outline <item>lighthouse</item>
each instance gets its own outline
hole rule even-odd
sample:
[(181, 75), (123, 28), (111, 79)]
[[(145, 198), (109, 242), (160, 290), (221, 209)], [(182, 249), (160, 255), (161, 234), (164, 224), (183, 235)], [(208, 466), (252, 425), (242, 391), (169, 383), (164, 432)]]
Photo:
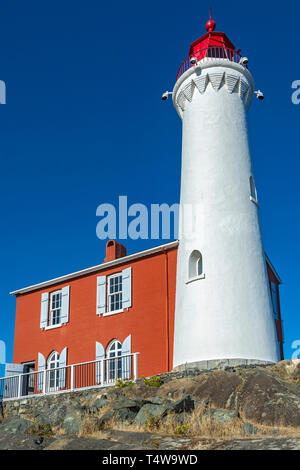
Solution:
[(248, 68), (248, 59), (242, 56), (225, 34), (215, 31), (216, 23), (210, 18), (206, 25), (207, 33), (191, 44), (188, 57), (180, 67), (172, 94), (173, 103), (182, 123), (182, 159), (179, 230), (179, 242), (177, 267), (173, 369), (189, 366), (208, 367), (216, 362), (224, 361), (228, 364), (259, 363), (273, 363), (279, 361), (279, 352), (267, 275), (266, 264), (259, 221), (259, 205), (251, 161), (248, 137), (246, 113), (255, 94), (262, 99), (264, 94), (255, 91), (253, 78)]

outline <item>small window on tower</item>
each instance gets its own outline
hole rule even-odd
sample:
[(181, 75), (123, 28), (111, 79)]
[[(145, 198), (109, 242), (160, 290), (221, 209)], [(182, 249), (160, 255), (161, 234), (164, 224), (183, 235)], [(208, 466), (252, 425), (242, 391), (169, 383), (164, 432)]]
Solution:
[(189, 258), (189, 279), (197, 278), (203, 276), (203, 262), (201, 253), (197, 250), (194, 250), (191, 254)]
[(250, 200), (256, 203), (257, 204), (258, 202), (257, 197), (257, 193), (255, 184), (253, 176), (250, 176), (249, 183), (250, 181)]

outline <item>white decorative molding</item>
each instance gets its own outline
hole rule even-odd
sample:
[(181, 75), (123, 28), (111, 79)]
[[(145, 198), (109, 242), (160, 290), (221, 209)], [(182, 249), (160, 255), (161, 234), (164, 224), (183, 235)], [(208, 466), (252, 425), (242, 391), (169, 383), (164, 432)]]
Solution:
[(189, 69), (178, 79), (174, 87), (173, 94), (173, 101), (176, 109), (181, 118), (187, 103), (191, 103), (195, 93), (204, 94), (210, 84), (214, 91), (217, 92), (224, 88), (231, 94), (238, 94), (244, 103), (246, 110), (249, 108), (254, 92), (254, 81), (249, 71), (241, 65), (230, 61), (226, 61), (218, 59), (208, 61), (204, 61), (197, 66)]
[(225, 74), (224, 72), (210, 72), (212, 73), (208, 74), (209, 80), (211, 83), (215, 91), (218, 91), (225, 82), (224, 78)]
[(238, 75), (230, 74), (225, 74), (226, 84), (226, 86), (229, 92), (231, 93), (235, 90), (237, 89), (239, 81), (239, 77)]
[(244, 102), (247, 109), (252, 98), (251, 87), (250, 83), (243, 78), (239, 73), (235, 73), (232, 71), (217, 71), (215, 72), (211, 70), (203, 73), (199, 77), (195, 76), (191, 77), (187, 84), (182, 86), (175, 99), (175, 103), (181, 110), (183, 112), (185, 108), (186, 101), (192, 102), (193, 97), (196, 89), (200, 94), (204, 94), (209, 84), (211, 84), (212, 88), (217, 92), (224, 87), (230, 94), (237, 93)]
[(201, 273), (203, 274), (199, 275), (187, 280), (186, 283), (187, 284), (189, 284), (193, 282), (198, 280), (205, 279), (205, 273)]

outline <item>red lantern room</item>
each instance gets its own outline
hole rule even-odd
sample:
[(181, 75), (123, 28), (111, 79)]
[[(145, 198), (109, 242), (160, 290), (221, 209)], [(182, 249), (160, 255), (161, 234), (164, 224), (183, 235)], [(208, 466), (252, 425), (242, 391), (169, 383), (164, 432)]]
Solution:
[(239, 63), (241, 58), (240, 49), (236, 51), (234, 46), (224, 32), (215, 32), (216, 24), (212, 19), (210, 13), (210, 18), (206, 25), (207, 33), (191, 44), (188, 58), (183, 62), (178, 71), (177, 79), (187, 70), (196, 64), (191, 62), (191, 58), (196, 59), (198, 62), (204, 59), (221, 59), (233, 61)]

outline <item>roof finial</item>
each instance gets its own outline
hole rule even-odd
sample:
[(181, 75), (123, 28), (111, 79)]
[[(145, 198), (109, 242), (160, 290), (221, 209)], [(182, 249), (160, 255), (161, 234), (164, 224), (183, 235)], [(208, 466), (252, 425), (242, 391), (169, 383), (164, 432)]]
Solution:
[(216, 26), (216, 25), (215, 21), (212, 20), (211, 13), (211, 6), (210, 9), (210, 18), (206, 25), (206, 28), (208, 32), (213, 32), (215, 30)]

